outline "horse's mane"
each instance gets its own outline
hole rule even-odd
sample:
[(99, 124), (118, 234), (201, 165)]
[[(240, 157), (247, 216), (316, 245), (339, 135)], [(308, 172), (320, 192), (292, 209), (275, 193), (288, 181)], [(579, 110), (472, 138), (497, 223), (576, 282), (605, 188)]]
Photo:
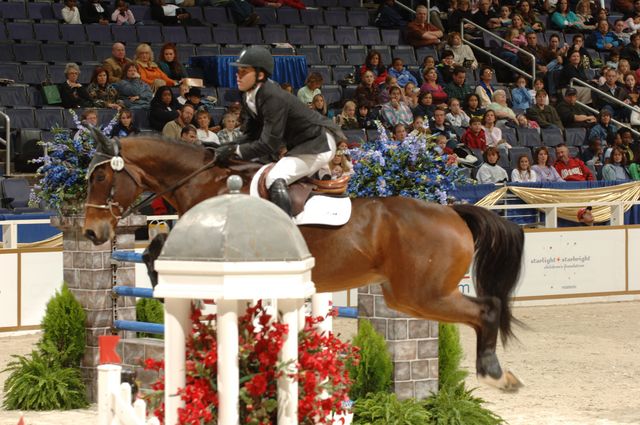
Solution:
[(207, 157), (213, 157), (213, 153), (212, 149), (201, 145), (195, 145), (179, 140), (166, 137), (158, 133), (152, 133), (150, 134), (137, 135), (124, 138), (123, 140), (131, 140), (135, 144), (137, 140), (151, 140), (155, 143), (164, 144), (166, 148), (176, 148), (191, 153), (197, 153), (201, 155), (207, 155)]

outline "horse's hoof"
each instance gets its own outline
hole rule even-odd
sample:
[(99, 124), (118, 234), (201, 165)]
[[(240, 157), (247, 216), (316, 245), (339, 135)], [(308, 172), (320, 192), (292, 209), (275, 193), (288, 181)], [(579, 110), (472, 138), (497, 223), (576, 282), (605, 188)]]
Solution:
[(505, 392), (517, 392), (519, 388), (524, 386), (523, 382), (519, 379), (511, 372), (507, 370), (502, 375), (498, 380), (487, 375), (478, 375), (478, 380), (481, 382), (501, 390)]

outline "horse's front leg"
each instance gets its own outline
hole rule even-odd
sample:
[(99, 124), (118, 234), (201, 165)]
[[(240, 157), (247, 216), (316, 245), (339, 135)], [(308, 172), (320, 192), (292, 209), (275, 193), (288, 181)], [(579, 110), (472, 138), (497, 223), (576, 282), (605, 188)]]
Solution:
[(150, 280), (153, 288), (155, 288), (158, 282), (158, 274), (154, 266), (154, 262), (159, 256), (169, 234), (165, 233), (160, 233), (155, 236), (143, 253), (142, 256), (143, 261), (147, 268), (147, 273)]

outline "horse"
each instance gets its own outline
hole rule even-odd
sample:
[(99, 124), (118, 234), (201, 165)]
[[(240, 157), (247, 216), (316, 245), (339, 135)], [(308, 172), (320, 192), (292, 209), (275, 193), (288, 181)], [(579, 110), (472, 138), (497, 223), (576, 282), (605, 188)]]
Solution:
[[(525, 236), (519, 226), (486, 209), (471, 205), (441, 205), (403, 197), (353, 199), (351, 220), (339, 227), (299, 226), (300, 230), (315, 261), (312, 278), (318, 292), (340, 291), (380, 282), (386, 303), (390, 308), (417, 318), (466, 324), (474, 328), (477, 334), (476, 367), (479, 380), (506, 391), (516, 391), (522, 384), (512, 372), (501, 368), (495, 351), (499, 333), (504, 344), (513, 336), (510, 298), (520, 274)], [(260, 166), (248, 162), (222, 166), (215, 163), (214, 153), (204, 148), (151, 135), (135, 136), (111, 141), (97, 129), (91, 129), (98, 148), (88, 175), (88, 187), (83, 234), (97, 246), (113, 238), (118, 220), (144, 190), (159, 194), (181, 214), (205, 199), (227, 193), (226, 179), (231, 175), (239, 175), (243, 181), (242, 193), (248, 193), (251, 179)], [(457, 286), (469, 269), (472, 260), (477, 298), (462, 294)]]

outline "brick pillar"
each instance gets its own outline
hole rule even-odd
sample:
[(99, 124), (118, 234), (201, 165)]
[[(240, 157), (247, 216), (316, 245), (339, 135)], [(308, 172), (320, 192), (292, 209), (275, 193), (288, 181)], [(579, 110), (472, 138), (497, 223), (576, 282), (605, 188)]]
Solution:
[[(113, 303), (111, 295), (112, 281), (111, 252), (111, 241), (97, 247), (82, 235), (82, 227), (84, 223), (84, 217), (79, 216), (51, 217), (52, 224), (63, 231), (63, 272), (64, 280), (73, 294), (83, 307), (86, 314), (86, 348), (81, 367), (89, 399), (95, 402), (97, 395), (97, 366), (99, 361), (98, 336), (110, 334), (112, 322), (112, 307)], [(115, 242), (117, 250), (134, 250), (135, 230), (147, 224), (145, 216), (133, 215), (120, 221), (116, 230)], [(117, 272), (118, 285), (135, 286), (135, 272), (133, 263), (118, 263)], [(135, 297), (120, 297), (118, 301), (118, 319), (135, 320)]]
[(360, 288), (358, 294), (358, 305), (359, 319), (366, 319), (370, 321), (378, 332), (384, 336), (394, 366), (393, 389), (399, 399), (406, 399), (410, 398), (423, 399), (438, 390), (438, 322), (418, 319), (403, 314), (391, 309), (386, 305), (382, 292), (381, 285), (377, 284)]

